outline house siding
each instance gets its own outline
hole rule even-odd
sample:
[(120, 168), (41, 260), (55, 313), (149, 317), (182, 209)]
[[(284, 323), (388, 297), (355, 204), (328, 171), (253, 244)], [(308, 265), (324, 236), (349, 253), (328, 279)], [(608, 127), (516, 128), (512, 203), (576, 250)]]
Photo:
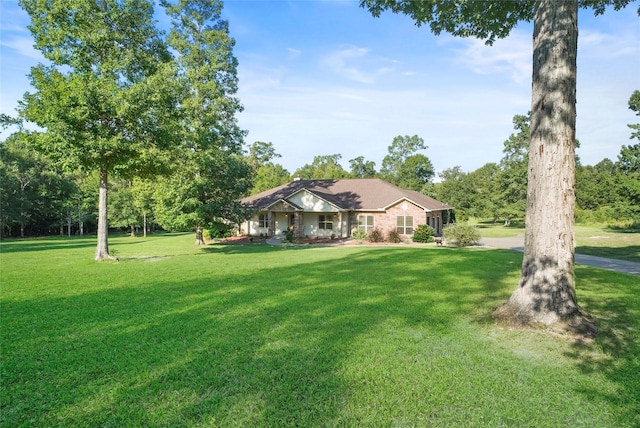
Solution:
[(337, 208), (307, 191), (301, 191), (287, 199), (297, 206), (303, 208), (307, 212), (338, 212)]

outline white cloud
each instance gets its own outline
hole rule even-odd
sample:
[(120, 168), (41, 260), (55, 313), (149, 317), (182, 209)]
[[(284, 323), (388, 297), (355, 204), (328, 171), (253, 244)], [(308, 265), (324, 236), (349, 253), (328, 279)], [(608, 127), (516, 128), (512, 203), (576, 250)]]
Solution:
[(32, 37), (28, 36), (22, 36), (10, 35), (12, 36), (3, 37), (0, 41), (0, 45), (13, 50), (19, 55), (42, 62), (47, 60), (42, 56), (41, 52), (37, 50), (33, 47), (34, 41)]
[(640, 45), (638, 42), (638, 32), (620, 33), (614, 35), (595, 30), (586, 29), (580, 32), (578, 40), (579, 56), (583, 55), (588, 57), (597, 58), (601, 60), (608, 59), (614, 59), (620, 57), (629, 57), (636, 60), (636, 64), (640, 59)]
[(456, 62), (461, 64), (475, 73), (485, 75), (508, 75), (511, 80), (517, 84), (521, 84), (530, 81), (532, 73), (532, 47), (531, 36), (522, 32), (514, 32), (508, 38), (498, 40), (491, 46), (485, 45), (483, 41), (475, 38), (460, 39), (451, 37), (443, 37), (442, 45), (460, 44), (463, 48), (455, 48), (451, 49), (457, 54)]
[(331, 69), (334, 73), (347, 79), (362, 83), (370, 84), (374, 82), (374, 76), (363, 71), (353, 64), (355, 62), (359, 59), (365, 58), (370, 51), (369, 49), (356, 47), (351, 47), (339, 50), (331, 53), (324, 58), (322, 62)]
[(297, 57), (301, 55), (302, 53), (302, 51), (301, 50), (289, 47), (287, 50), (289, 53), (289, 59), (292, 59)]

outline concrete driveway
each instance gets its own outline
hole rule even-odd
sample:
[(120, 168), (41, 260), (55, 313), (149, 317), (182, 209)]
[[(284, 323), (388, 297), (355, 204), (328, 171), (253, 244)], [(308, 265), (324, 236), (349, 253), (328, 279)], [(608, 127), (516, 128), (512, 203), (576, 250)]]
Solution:
[[(579, 254), (575, 254), (575, 263), (619, 272), (634, 275), (640, 276), (640, 263), (622, 260), (613, 259)], [(510, 249), (522, 252), (524, 251), (524, 235), (520, 235), (515, 237), (501, 238), (482, 238), (481, 245), (488, 247), (495, 248)]]

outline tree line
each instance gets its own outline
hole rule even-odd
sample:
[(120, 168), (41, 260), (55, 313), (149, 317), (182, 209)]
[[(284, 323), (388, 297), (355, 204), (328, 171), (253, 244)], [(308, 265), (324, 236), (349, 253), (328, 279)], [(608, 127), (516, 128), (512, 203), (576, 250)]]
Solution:
[[(110, 181), (109, 226), (127, 231), (133, 235), (155, 230), (182, 231), (192, 230), (198, 224), (204, 227), (226, 229), (222, 220), (242, 221), (245, 212), (228, 198), (255, 194), (289, 182), (294, 178), (309, 179), (379, 178), (403, 188), (415, 190), (454, 206), (458, 221), (473, 217), (509, 223), (524, 218), (526, 206), (528, 156), (530, 132), (529, 115), (517, 115), (513, 117), (514, 132), (503, 143), (503, 157), (499, 162), (486, 164), (474, 171), (466, 172), (458, 165), (438, 173), (439, 181), (430, 159), (422, 152), (429, 148), (418, 135), (394, 137), (380, 168), (362, 156), (348, 160), (348, 170), (342, 166), (340, 154), (314, 156), (313, 160), (291, 173), (276, 161), (280, 156), (272, 142), (255, 141), (233, 158), (233, 162), (203, 163), (210, 170), (199, 175), (187, 169), (175, 174), (150, 178), (118, 178)], [(99, 175), (97, 171), (85, 174), (81, 169), (68, 173), (28, 144), (28, 136), (23, 132), (15, 132), (0, 144), (0, 193), (2, 237), (17, 237), (58, 234), (70, 236), (95, 233), (97, 228)], [(640, 143), (622, 146), (616, 160), (606, 158), (594, 165), (582, 165), (576, 156), (576, 218), (577, 222), (608, 224), (624, 222), (640, 223)], [(634, 91), (628, 106), (640, 116), (640, 91)], [(640, 141), (640, 124), (631, 124), (631, 138)], [(227, 194), (214, 200), (205, 194), (210, 189)], [(203, 222), (200, 210), (205, 208), (216, 213)], [(12, 125), (10, 118), (3, 117), (4, 125)], [(227, 180), (216, 180), (219, 176), (231, 178)]]

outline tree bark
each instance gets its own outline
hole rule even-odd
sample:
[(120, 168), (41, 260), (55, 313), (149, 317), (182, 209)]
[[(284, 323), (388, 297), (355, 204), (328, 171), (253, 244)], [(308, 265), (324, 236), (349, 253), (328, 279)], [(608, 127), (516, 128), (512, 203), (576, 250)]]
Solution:
[(100, 171), (99, 198), (99, 212), (98, 219), (97, 242), (97, 246), (95, 258), (96, 261), (107, 259), (117, 259), (114, 257), (110, 256), (108, 248), (108, 173), (106, 168), (101, 168)]
[(206, 244), (203, 237), (203, 232), (201, 228), (199, 227), (197, 227), (196, 232), (196, 238), (195, 245), (204, 245)]
[(520, 325), (539, 325), (566, 330), (592, 337), (598, 331), (588, 315), (578, 307), (575, 293), (574, 266), (575, 243), (573, 230), (575, 209), (575, 146), (577, 27), (578, 0), (537, 0), (534, 20), (532, 106), (524, 257), (520, 282), (510, 299), (494, 313), (497, 318)]

